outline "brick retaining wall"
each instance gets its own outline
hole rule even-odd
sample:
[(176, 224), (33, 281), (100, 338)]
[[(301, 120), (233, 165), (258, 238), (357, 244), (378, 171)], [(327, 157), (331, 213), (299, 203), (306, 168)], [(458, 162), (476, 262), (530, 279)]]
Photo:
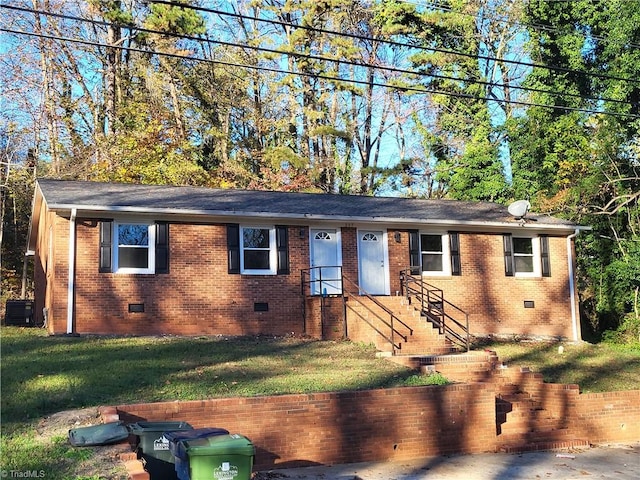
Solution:
[(574, 414), (576, 428), (593, 443), (613, 443), (640, 440), (640, 390), (582, 394), (578, 397)]
[(259, 470), (316, 464), (332, 464), (386, 460), (398, 460), (463, 452), (470, 453), (494, 451), (496, 444), (495, 397), (492, 385), (476, 383), (443, 386), (411, 387), (351, 392), (216, 399), (196, 401), (127, 405), (116, 407), (121, 419), (127, 422), (173, 420), (187, 421), (195, 427), (221, 427), (247, 436), (257, 448), (255, 469)]

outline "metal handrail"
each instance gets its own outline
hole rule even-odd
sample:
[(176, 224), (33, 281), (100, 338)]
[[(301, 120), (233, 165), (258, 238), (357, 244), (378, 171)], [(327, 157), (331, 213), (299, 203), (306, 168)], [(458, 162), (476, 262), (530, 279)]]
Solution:
[[(449, 340), (470, 350), (469, 317), (468, 313), (444, 298), (443, 290), (436, 287), (425, 282), (419, 277), (412, 274), (412, 269), (407, 269), (400, 272), (402, 293), (407, 299), (416, 298), (420, 303), (420, 308), (430, 321), (438, 326), (440, 333), (445, 335)], [(445, 310), (445, 306), (454, 309), (463, 315), (465, 319), (463, 324), (451, 315)], [(457, 331), (453, 328), (457, 326)], [(417, 287), (413, 286), (414, 283)]]
[[(396, 335), (399, 335), (405, 343), (409, 335), (413, 335), (413, 329), (404, 322), (390, 309), (370, 294), (363, 289), (354, 281), (343, 275), (341, 266), (324, 266), (322, 267), (313, 267), (301, 270), (301, 285), (303, 298), (307, 296), (322, 296), (324, 299), (327, 295), (327, 290), (322, 285), (326, 283), (336, 290), (335, 296), (341, 296), (343, 300), (343, 307), (345, 323), (345, 338), (347, 335), (347, 318), (346, 313), (347, 305), (345, 292), (349, 294), (353, 299), (365, 308), (382, 323), (389, 328), (390, 333), (386, 334), (361, 315), (351, 307), (348, 307), (372, 328), (392, 346), (392, 354), (395, 355), (397, 349), (401, 348), (401, 344), (396, 344)], [(333, 269), (337, 269), (340, 273), (339, 278), (322, 279), (322, 268)], [(389, 321), (385, 320), (382, 315), (375, 311), (368, 305), (359, 298), (365, 297), (385, 312), (389, 317)], [(404, 335), (398, 329), (397, 324), (401, 325), (409, 331), (408, 335)], [(306, 329), (306, 306), (303, 304), (303, 314), (305, 317), (305, 331)], [(317, 284), (319, 293), (313, 294), (314, 289), (313, 284)], [(312, 271), (318, 270), (318, 274), (312, 280)], [(347, 288), (345, 288), (345, 284), (355, 287), (355, 291)], [(336, 284), (330, 284), (327, 282), (339, 282)], [(308, 276), (308, 280), (304, 279)]]
[[(361, 315), (358, 315), (392, 345), (392, 354), (395, 355), (397, 349), (401, 349), (401, 344), (396, 345), (395, 336), (399, 335), (405, 343), (407, 342), (408, 336), (413, 334), (413, 329), (400, 319), (394, 312), (381, 302), (363, 289), (356, 283), (350, 279), (343, 276), (343, 280), (347, 283), (357, 288), (357, 293), (352, 291), (348, 291), (352, 296), (353, 299), (365, 308), (379, 320), (390, 328), (391, 338), (387, 337)], [(365, 297), (385, 312), (390, 317), (390, 322), (387, 322), (382, 316), (377, 313), (366, 304), (360, 300), (360, 297)], [(403, 335), (396, 327), (397, 322), (409, 331), (408, 335)]]

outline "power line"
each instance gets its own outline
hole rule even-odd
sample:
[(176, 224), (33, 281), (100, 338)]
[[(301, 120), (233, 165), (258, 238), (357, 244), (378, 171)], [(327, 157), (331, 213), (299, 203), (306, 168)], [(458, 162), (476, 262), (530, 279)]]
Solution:
[(153, 54), (186, 60), (264, 71), (297, 76), (303, 76), (322, 79), (340, 83), (365, 85), (386, 88), (400, 91), (427, 94), (437, 94), (445, 96), (492, 102), (500, 102), (523, 106), (530, 106), (558, 110), (607, 115), (625, 118), (640, 118), (640, 115), (614, 112), (605, 112), (596, 110), (544, 104), (511, 100), (499, 100), (492, 98), (461, 93), (456, 93), (429, 89), (352, 79), (345, 79), (329, 75), (313, 73), (297, 72), (275, 68), (202, 58), (164, 52), (150, 51), (133, 47), (118, 46), (78, 39), (16, 30), (4, 28), (0, 28), (0, 31), (15, 34), (68, 42), (100, 47), (131, 51), (146, 54)]
[(431, 77), (444, 80), (462, 81), (462, 82), (481, 85), (487, 87), (506, 87), (513, 89), (530, 92), (543, 93), (551, 95), (615, 103), (626, 105), (632, 105), (623, 100), (561, 92), (555, 92), (539, 88), (512, 85), (473, 79), (467, 79), (432, 73), (423, 72), (382, 65), (378, 65), (365, 62), (358, 62), (349, 60), (280, 50), (225, 41), (182, 34), (167, 32), (124, 24), (119, 24), (101, 20), (88, 19), (70, 15), (27, 8), (23, 7), (7, 6), (8, 9), (60, 18), (106, 26), (115, 26), (144, 33), (159, 34), (165, 36), (215, 44), (259, 51), (315, 60), (332, 62), (341, 64), (375, 69), (381, 71)]
[[(546, 32), (561, 32), (561, 30), (550, 26), (541, 24), (516, 21), (510, 21), (507, 19), (487, 15), (486, 18), (501, 23), (513, 26), (518, 26)], [(450, 13), (462, 16), (476, 17), (472, 13), (468, 13), (454, 10), (453, 8), (442, 5), (436, 2), (413, 2), (406, 0), (395, 0), (401, 3), (417, 6), (431, 7)], [(615, 40), (599, 35), (590, 35), (589, 38), (602, 42), (615, 43)], [(640, 44), (630, 42), (625, 45), (635, 49), (640, 49)]]
[(168, 0), (149, 0), (149, 3), (161, 4), (211, 13), (219, 15), (228, 16), (249, 20), (297, 28), (305, 30), (356, 39), (381, 43), (393, 46), (443, 53), (471, 58), (529, 67), (546, 69), (566, 73), (578, 74), (596, 77), (604, 79), (624, 81), (632, 83), (640, 83), (640, 79), (607, 75), (596, 72), (590, 72), (540, 64), (494, 57), (477, 54), (469, 54), (462, 52), (434, 47), (419, 46), (376, 37), (369, 37), (362, 35), (345, 32), (339, 32), (332, 30), (285, 22), (278, 20), (254, 17), (238, 13), (203, 7), (199, 7)]

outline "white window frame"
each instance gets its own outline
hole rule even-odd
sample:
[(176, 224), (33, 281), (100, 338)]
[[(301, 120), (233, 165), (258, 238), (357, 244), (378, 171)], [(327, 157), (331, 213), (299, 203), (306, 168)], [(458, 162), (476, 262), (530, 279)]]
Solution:
[[(120, 274), (155, 274), (155, 254), (156, 230), (154, 222), (144, 221), (137, 219), (122, 219), (113, 222), (112, 243), (113, 251), (112, 272)], [(148, 268), (119, 267), (119, 251), (120, 247), (119, 242), (119, 225), (146, 225), (148, 228), (148, 241), (149, 243), (147, 247), (148, 251)]]
[[(275, 226), (257, 225), (241, 225), (239, 234), (240, 254), (240, 273), (248, 275), (277, 275), (277, 254), (276, 231)], [(251, 269), (245, 268), (244, 253), (245, 249), (243, 239), (243, 233), (245, 229), (263, 229), (269, 231), (269, 269)]]
[[(542, 276), (541, 267), (541, 255), (540, 240), (539, 236), (519, 235), (513, 235), (511, 239), (530, 239), (532, 246), (532, 254), (519, 254), (515, 252), (515, 242), (513, 245), (513, 250), (512, 254), (514, 259), (513, 264), (514, 276), (517, 277), (529, 278), (540, 277)], [(517, 272), (517, 266), (516, 257), (532, 257), (533, 271), (531, 272)]]
[[(451, 276), (451, 262), (450, 243), (449, 234), (435, 231), (419, 231), (420, 249), (420, 265), (422, 276)], [(423, 270), (422, 257), (424, 252), (422, 244), (422, 235), (440, 236), (442, 243), (442, 263), (443, 269), (439, 271)]]

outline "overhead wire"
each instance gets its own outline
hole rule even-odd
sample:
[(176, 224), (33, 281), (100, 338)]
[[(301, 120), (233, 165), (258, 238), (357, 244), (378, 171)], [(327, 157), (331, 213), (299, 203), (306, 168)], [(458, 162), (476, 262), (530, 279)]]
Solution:
[[(346, 65), (370, 68), (381, 71), (413, 75), (481, 85), (487, 87), (507, 87), (511, 89), (566, 97), (608, 102), (627, 105), (630, 103), (623, 100), (601, 97), (596, 97), (565, 92), (556, 92), (544, 89), (517, 85), (509, 85), (476, 79), (468, 79), (428, 72), (418, 71), (383, 65), (353, 61), (342, 58), (330, 57), (294, 52), (219, 40), (156, 30), (127, 24), (119, 24), (107, 21), (90, 19), (59, 13), (14, 6), (7, 6), (6, 8), (19, 11), (90, 23), (105, 26), (115, 26), (144, 33), (157, 34), (170, 37), (215, 44), (226, 46), (252, 50), (314, 60), (332, 62)], [(498, 99), (493, 99), (499, 102), (508, 100)]]
[(305, 72), (297, 72), (276, 68), (210, 59), (165, 52), (156, 52), (129, 46), (110, 45), (104, 43), (46, 34), (21, 31), (2, 27), (0, 31), (15, 34), (68, 42), (113, 49), (131, 51), (153, 55), (159, 55), (186, 60), (264, 71), (297, 76), (303, 76), (333, 81), (340, 83), (364, 85), (387, 88), (404, 92), (410, 92), (426, 94), (436, 94), (453, 97), (494, 102), (506, 102), (514, 105), (539, 107), (558, 110), (607, 115), (625, 118), (640, 118), (640, 115), (617, 112), (611, 112), (582, 108), (544, 104), (512, 100), (504, 100), (482, 96), (401, 85), (364, 80), (346, 79), (324, 74)]
[[(561, 32), (561, 30), (552, 26), (535, 23), (508, 20), (508, 19), (485, 15), (485, 17), (493, 21), (513, 26), (517, 26), (529, 28), (546, 32)], [(424, 2), (404, 0), (394, 0), (397, 2), (422, 7), (431, 7), (450, 13), (462, 16), (468, 16), (475, 17), (474, 14), (455, 10), (450, 7), (442, 5), (437, 2)], [(588, 38), (603, 42), (608, 43), (616, 41), (603, 36), (590, 34)], [(628, 47), (636, 49), (640, 49), (640, 44), (630, 42), (625, 44)]]
[(473, 54), (435, 47), (420, 45), (415, 45), (383, 38), (366, 36), (348, 32), (340, 32), (333, 30), (292, 23), (274, 19), (266, 19), (222, 10), (196, 6), (169, 0), (148, 0), (148, 3), (160, 4), (227, 16), (290, 27), (321, 33), (380, 43), (399, 47), (430, 51), (437, 53), (442, 53), (502, 63), (556, 71), (566, 73), (579, 74), (612, 80), (617, 80), (640, 84), (640, 79), (614, 76), (595, 72), (589, 72), (561, 67), (501, 58), (478, 54)]

